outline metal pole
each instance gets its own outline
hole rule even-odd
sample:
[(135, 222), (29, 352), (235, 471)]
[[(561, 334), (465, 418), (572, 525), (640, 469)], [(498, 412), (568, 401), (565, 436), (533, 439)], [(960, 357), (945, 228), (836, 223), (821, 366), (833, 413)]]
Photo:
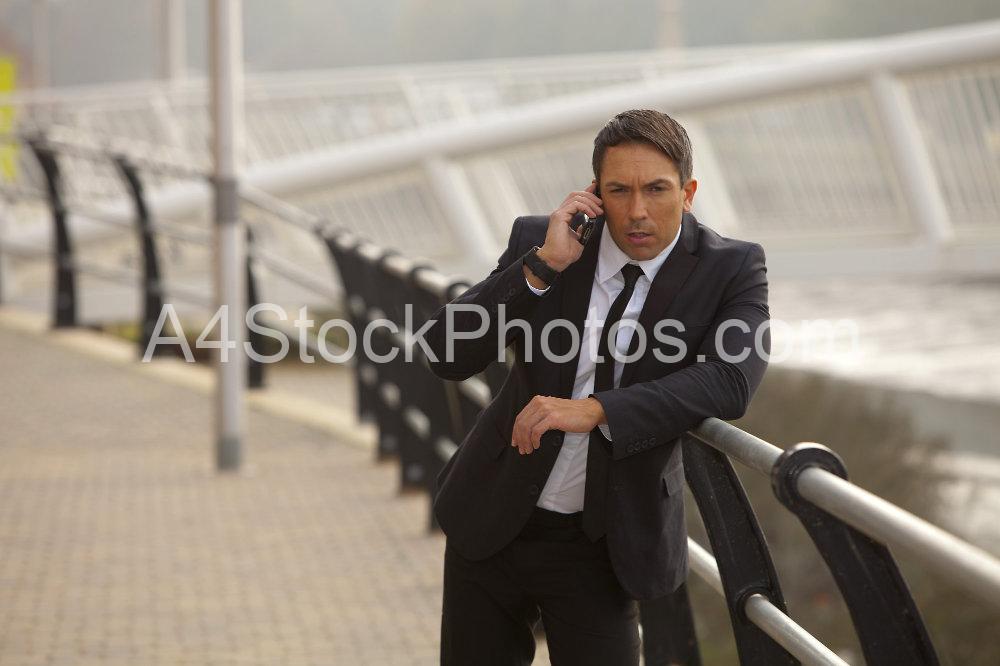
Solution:
[(221, 347), (217, 367), (216, 465), (219, 470), (236, 470), (240, 467), (244, 416), (244, 384), (246, 360), (243, 344), (245, 336), (246, 289), (245, 278), (246, 260), (245, 229), (239, 218), (239, 173), (242, 155), (243, 133), (242, 100), (243, 91), (241, 0), (210, 0), (210, 45), (213, 134), (215, 217), (216, 301), (219, 307), (227, 306), (219, 318)]
[(454, 162), (435, 155), (423, 163), (432, 189), (437, 200), (442, 207), (452, 229), (467, 256), (478, 265), (487, 266), (493, 264), (501, 246), (490, 230), (489, 225), (478, 204), (475, 194), (462, 167)]
[(161, 20), (161, 32), (160, 39), (161, 57), (160, 61), (161, 77), (168, 82), (176, 82), (184, 78), (186, 63), (186, 28), (185, 23), (184, 0), (160, 0)]
[(693, 212), (701, 222), (726, 235), (737, 235), (739, 231), (739, 217), (728, 190), (721, 161), (717, 157), (710, 134), (705, 128), (703, 122), (695, 118), (684, 117), (683, 122), (697, 156), (694, 176), (698, 181), (699, 189), (693, 205)]
[(50, 59), (49, 36), (49, 0), (33, 0), (32, 7), (32, 87), (36, 89), (48, 88), (50, 84)]
[(912, 217), (922, 228), (927, 237), (934, 243), (945, 244), (953, 240), (954, 235), (946, 200), (935, 174), (935, 166), (925, 143), (918, 119), (902, 82), (890, 73), (882, 71), (871, 77), (871, 88), (896, 170)]

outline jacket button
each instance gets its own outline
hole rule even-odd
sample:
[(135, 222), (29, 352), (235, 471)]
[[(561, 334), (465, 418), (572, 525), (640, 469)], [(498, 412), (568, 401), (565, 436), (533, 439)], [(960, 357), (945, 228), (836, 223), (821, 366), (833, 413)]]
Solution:
[(533, 484), (528, 487), (528, 494), (531, 496), (538, 496), (540, 492), (539, 486)]
[(563, 433), (557, 433), (552, 438), (552, 446), (557, 448), (563, 444)]
[(631, 453), (635, 452), (635, 445), (631, 444), (629, 445), (628, 445), (626, 449), (627, 453)]

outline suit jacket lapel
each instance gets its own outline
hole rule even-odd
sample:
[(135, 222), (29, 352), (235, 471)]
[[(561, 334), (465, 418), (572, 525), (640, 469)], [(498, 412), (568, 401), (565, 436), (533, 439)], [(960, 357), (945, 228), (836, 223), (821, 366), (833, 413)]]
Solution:
[[(657, 273), (651, 286), (638, 320), (639, 327), (646, 332), (646, 350), (641, 358), (625, 365), (619, 386), (626, 386), (637, 365), (650, 353), (653, 328), (670, 305), (697, 264), (699, 259), (695, 252), (697, 248), (698, 222), (689, 212), (682, 216), (681, 238)], [(629, 350), (630, 356), (638, 346), (638, 336), (633, 335)]]
[[(582, 341), (583, 327), (589, 304), (597, 264), (599, 247), (604, 228), (604, 220), (599, 220), (580, 258), (566, 269), (560, 277), (561, 287), (561, 317), (573, 324), (577, 330), (577, 340)], [(577, 355), (570, 360), (560, 364), (558, 396), (570, 397), (573, 389), (579, 356)], [(557, 331), (560, 342), (560, 354), (564, 354), (570, 349), (570, 332), (564, 327), (559, 327)]]

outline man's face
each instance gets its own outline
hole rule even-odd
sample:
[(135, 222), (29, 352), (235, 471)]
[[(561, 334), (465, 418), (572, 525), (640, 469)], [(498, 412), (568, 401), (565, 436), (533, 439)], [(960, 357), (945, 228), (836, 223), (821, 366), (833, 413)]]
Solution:
[(600, 194), (606, 218), (606, 226), (618, 246), (633, 260), (641, 261), (656, 257), (674, 239), (680, 226), (683, 212), (690, 210), (698, 182), (693, 178), (681, 186), (676, 165), (653, 145), (637, 142), (620, 144), (606, 148), (599, 179)]

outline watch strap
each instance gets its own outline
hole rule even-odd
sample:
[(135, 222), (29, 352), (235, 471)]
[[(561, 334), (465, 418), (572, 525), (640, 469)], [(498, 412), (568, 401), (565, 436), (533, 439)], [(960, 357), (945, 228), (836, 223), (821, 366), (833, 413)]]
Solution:
[(533, 246), (523, 257), (523, 262), (536, 276), (547, 284), (551, 286), (559, 275), (559, 273), (542, 260), (537, 254), (540, 246)]

